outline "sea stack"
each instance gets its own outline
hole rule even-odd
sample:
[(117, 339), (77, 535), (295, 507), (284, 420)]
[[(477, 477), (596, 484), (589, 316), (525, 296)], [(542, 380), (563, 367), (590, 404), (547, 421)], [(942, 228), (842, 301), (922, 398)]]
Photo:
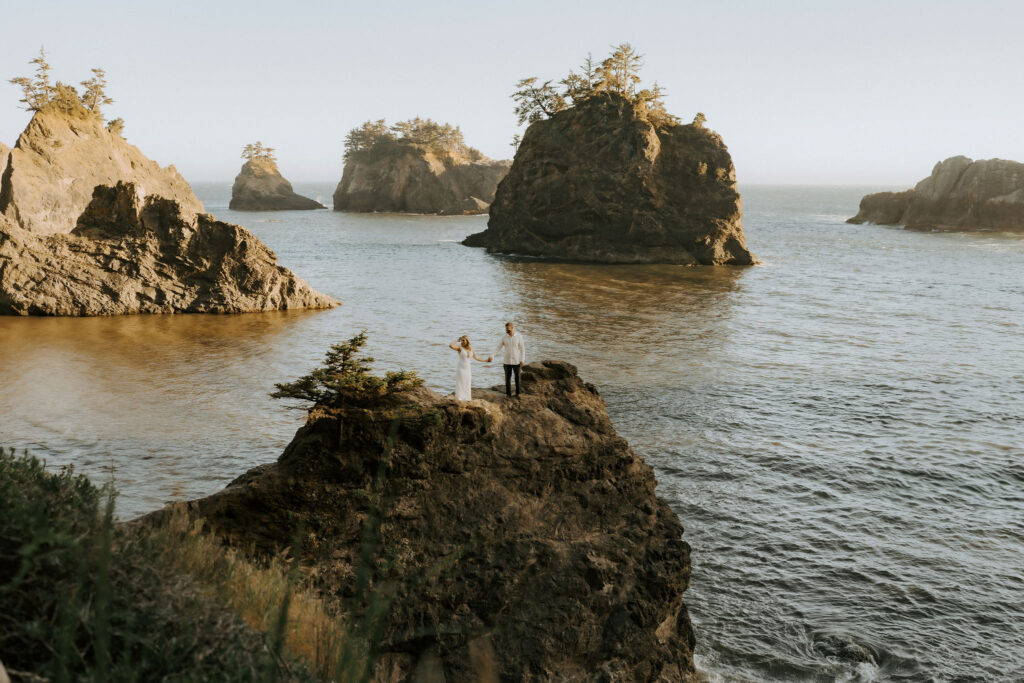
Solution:
[(0, 314), (68, 316), (190, 312), (242, 312), (302, 308), (328, 308), (338, 305), (337, 300), (319, 293), (277, 262), (275, 254), (244, 228), (223, 223), (204, 213), (202, 204), (173, 166), (162, 168), (120, 137), (120, 121), (105, 128), (99, 112), (85, 108), (73, 88), (59, 85), (52, 100), (42, 103), (9, 155), (10, 162), (0, 181)]
[(614, 92), (599, 92), (548, 118), (533, 122), (524, 134), (509, 173), (497, 189), (486, 231), (468, 237), (463, 243), (496, 252), (600, 263), (667, 263), (687, 265), (749, 265), (758, 262), (746, 245), (734, 166), (721, 136), (705, 128), (701, 119), (683, 126), (670, 116), (654, 116), (627, 96)]
[(862, 198), (858, 214), (846, 222), (856, 224), (868, 222), (883, 225), (901, 225), (914, 229), (978, 231), (983, 230), (1024, 231), (1024, 163), (997, 159), (975, 161), (964, 156), (954, 156), (936, 164), (930, 176), (919, 182), (913, 189), (901, 192), (885, 192), (866, 195)]
[[(680, 520), (656, 493), (653, 470), (616, 434), (597, 389), (579, 378), (576, 368), (562, 361), (528, 363), (523, 372), (523, 397), (506, 402), (502, 387), (474, 390), (472, 401), (459, 402), (421, 387), (401, 392), (384, 404), (316, 408), (277, 461), (250, 470), (217, 494), (184, 505), (215, 534), (263, 559), (292, 549), (299, 530), (304, 534), (301, 562), (357, 625), (371, 599), (358, 588), (362, 580), (372, 593), (392, 598), (381, 620), (375, 680), (500, 681), (694, 681), (694, 634), (683, 597), (690, 577), (690, 553)], [(149, 523), (160, 523), (174, 508), (149, 515)]]
[(290, 182), (281, 175), (275, 160), (271, 157), (256, 157), (246, 161), (235, 179), (232, 189), (232, 196), (229, 206), (231, 210), (250, 211), (300, 210), (326, 209), (324, 205), (314, 200), (295, 193)]
[(383, 121), (369, 122), (350, 132), (346, 140), (345, 164), (342, 177), (333, 196), (334, 210), (358, 212), (398, 212), (453, 215), (485, 213), (494, 197), (496, 186), (508, 171), (511, 162), (488, 159), (477, 150), (465, 144), (459, 128), (418, 118), (389, 126)]

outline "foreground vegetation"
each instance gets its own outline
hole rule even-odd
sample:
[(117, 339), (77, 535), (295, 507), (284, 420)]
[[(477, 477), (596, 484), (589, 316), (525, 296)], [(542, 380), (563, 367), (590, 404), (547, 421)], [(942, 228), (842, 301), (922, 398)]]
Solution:
[(371, 676), (373, 656), (368, 656), (366, 624), (349, 624), (317, 595), (292, 561), (280, 556), (257, 566), (236, 550), (226, 548), (181, 510), (170, 513), (159, 527), (115, 524), (112, 517), (114, 493), (110, 486), (99, 488), (69, 468), (53, 474), (36, 458), (0, 449), (0, 582), (0, 659), (13, 680), (90, 681), (302, 681), (306, 680), (365, 681)]

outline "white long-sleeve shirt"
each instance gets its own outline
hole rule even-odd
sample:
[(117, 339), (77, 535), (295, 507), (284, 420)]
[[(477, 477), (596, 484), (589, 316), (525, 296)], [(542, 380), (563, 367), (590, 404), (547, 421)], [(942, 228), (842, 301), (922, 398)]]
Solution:
[(494, 351), (495, 356), (502, 354), (503, 364), (508, 365), (518, 365), (525, 362), (525, 344), (522, 336), (515, 332), (513, 335), (504, 334), (500, 339)]

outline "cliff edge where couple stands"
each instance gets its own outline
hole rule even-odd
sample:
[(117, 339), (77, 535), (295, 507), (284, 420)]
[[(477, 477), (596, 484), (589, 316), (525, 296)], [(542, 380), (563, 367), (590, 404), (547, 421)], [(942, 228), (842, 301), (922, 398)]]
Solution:
[(302, 564), (317, 575), (323, 593), (362, 618), (368, 598), (359, 594), (356, 577), (367, 568), (359, 553), (371, 539), (369, 590), (392, 599), (381, 626), (381, 651), (375, 681), (416, 680), (427, 671), (437, 680), (692, 681), (694, 636), (683, 595), (690, 576), (689, 550), (678, 518), (656, 494), (653, 472), (615, 431), (597, 389), (580, 378), (574, 365), (544, 360), (524, 366), (522, 399), (506, 400), (501, 386), (473, 391), (473, 400), (461, 403), (422, 387), (405, 390), (372, 405), (315, 406), (278, 461), (251, 469), (217, 494), (149, 515), (152, 524), (184, 508), (222, 538), (263, 558), (291, 548), (298, 529), (304, 532)]

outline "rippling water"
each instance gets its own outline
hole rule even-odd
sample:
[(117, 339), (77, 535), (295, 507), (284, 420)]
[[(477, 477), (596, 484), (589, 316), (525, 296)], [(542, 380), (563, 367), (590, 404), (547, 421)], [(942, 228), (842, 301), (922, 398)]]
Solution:
[[(228, 211), (229, 185), (199, 185), (196, 190), (217, 217), (248, 226), (313, 286), (346, 302), (333, 311), (231, 316), (179, 316), (100, 319), (0, 319), (0, 443), (27, 448), (56, 465), (71, 462), (100, 481), (114, 476), (122, 492), (118, 511), (126, 518), (173, 500), (211, 494), (250, 466), (277, 458), (303, 416), (267, 396), (274, 383), (292, 379), (318, 364), (327, 346), (365, 327), (379, 368), (415, 368), (437, 390), (452, 390), (455, 358), (444, 345), (463, 333), (488, 350), (507, 318), (517, 321), (533, 358), (570, 359), (601, 389), (617, 428), (656, 469), (661, 494), (681, 517), (694, 550), (692, 586), (687, 595), (697, 628), (699, 664), (711, 680), (904, 681), (1022, 680), (1024, 666), (1024, 237), (1004, 234), (941, 234), (845, 224), (866, 188), (744, 188), (747, 240), (766, 265), (747, 269), (564, 265), (493, 256), (457, 244), (465, 235), (482, 229), (486, 217), (413, 217), (303, 212), (260, 214)], [(500, 366), (476, 366), (476, 386), (500, 382)], [(330, 184), (296, 187), (329, 205)]]

